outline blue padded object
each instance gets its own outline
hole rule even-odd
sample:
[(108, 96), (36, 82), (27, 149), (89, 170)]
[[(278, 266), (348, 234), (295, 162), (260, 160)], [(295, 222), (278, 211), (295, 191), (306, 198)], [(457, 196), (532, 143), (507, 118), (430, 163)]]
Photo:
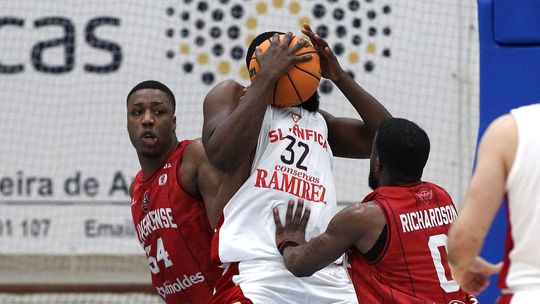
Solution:
[(535, 45), (540, 45), (540, 1), (532, 0), (493, 0), (494, 24), (494, 33), (495, 41), (500, 44)]
[[(480, 111), (479, 138), (488, 126), (496, 117), (509, 112), (510, 109), (540, 101), (540, 42), (540, 25), (540, 0), (478, 0), (478, 11), (480, 46)], [(486, 239), (481, 255), (491, 262), (498, 262), (502, 260), (504, 253), (504, 243), (506, 235), (506, 208), (501, 208)], [(478, 297), (481, 303), (494, 303), (500, 293), (495, 284), (497, 278), (493, 278), (489, 288)], [(532, 20), (535, 15), (537, 20)]]

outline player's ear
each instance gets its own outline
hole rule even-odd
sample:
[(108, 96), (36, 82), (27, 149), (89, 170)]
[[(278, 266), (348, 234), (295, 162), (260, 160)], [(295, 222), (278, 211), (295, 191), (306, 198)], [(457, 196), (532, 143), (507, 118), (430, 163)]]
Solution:
[(176, 116), (173, 116), (173, 133), (175, 133), (176, 129), (176, 125), (177, 127), (176, 122)]

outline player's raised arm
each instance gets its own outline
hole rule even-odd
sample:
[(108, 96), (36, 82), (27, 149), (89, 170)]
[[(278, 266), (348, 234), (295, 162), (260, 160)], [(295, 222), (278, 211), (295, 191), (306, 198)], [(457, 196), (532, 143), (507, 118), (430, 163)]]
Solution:
[(288, 32), (280, 43), (277, 33), (263, 55), (259, 49), (255, 51), (260, 68), (257, 76), (249, 87), (245, 88), (236, 82), (228, 81), (218, 84), (208, 94), (204, 102), (204, 108), (203, 143), (211, 163), (221, 170), (227, 172), (235, 168), (252, 153), (255, 148), (266, 107), (273, 98), (274, 90), (277, 79), (288, 71), (295, 63), (310, 60), (312, 55), (295, 56), (295, 52), (306, 44), (305, 40), (301, 40), (294, 46), (290, 48), (288, 46), (293, 34)]
[(357, 119), (347, 118), (338, 118), (324, 111), (320, 111), (327, 123), (329, 132), (329, 141), (335, 156), (355, 158), (368, 158), (371, 152), (372, 141), (375, 133), (380, 123), (384, 120), (392, 117), (383, 105), (356, 83), (352, 77), (345, 71), (341, 67), (335, 55), (329, 47), (326, 41), (312, 31), (308, 25), (304, 25), (302, 32), (309, 37), (318, 53), (320, 57), (322, 76), (328, 79), (332, 80), (353, 106), (361, 117), (363, 121)]

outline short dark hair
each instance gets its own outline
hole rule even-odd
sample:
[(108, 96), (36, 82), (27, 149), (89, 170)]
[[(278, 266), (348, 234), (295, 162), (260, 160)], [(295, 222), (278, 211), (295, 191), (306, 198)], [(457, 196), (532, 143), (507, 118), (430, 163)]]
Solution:
[(379, 127), (375, 144), (381, 163), (388, 168), (389, 172), (397, 177), (421, 177), (429, 155), (430, 147), (430, 142), (427, 133), (413, 122), (402, 118), (391, 118), (382, 122)]
[(126, 103), (128, 99), (129, 101), (130, 96), (136, 92), (136, 91), (144, 89), (154, 89), (159, 90), (165, 93), (169, 98), (172, 103), (173, 109), (173, 113), (175, 112), (176, 104), (175, 98), (173, 92), (164, 84), (158, 81), (154, 80), (147, 80), (138, 84), (127, 94)]
[(273, 31), (267, 31), (269, 32), (264, 32), (258, 35), (253, 39), (248, 48), (247, 51), (245, 61), (246, 59), (246, 66), (249, 70), (249, 65), (251, 58), (253, 55), (257, 46), (258, 46), (263, 42), (268, 39), (272, 38), (275, 34), (284, 34), (283, 32)]

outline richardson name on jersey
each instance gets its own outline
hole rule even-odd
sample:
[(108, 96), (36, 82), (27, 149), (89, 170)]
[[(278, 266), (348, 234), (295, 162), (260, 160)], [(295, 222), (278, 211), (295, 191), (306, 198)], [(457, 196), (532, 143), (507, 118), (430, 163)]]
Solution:
[(401, 214), (399, 216), (402, 226), (403, 232), (408, 232), (450, 224), (454, 222), (457, 217), (457, 213), (454, 207), (449, 205), (423, 210)]
[(149, 211), (146, 215), (137, 225), (137, 231), (140, 242), (144, 242), (148, 236), (153, 232), (159, 229), (164, 228), (177, 228), (177, 225), (174, 221), (171, 208), (160, 208), (153, 210)]
[(195, 274), (190, 276), (186, 275), (182, 278), (176, 278), (176, 281), (172, 282), (168, 281), (164, 283), (161, 287), (156, 287), (158, 294), (164, 298), (169, 295), (179, 292), (188, 288), (196, 284), (203, 282), (205, 279), (201, 271)]
[(311, 176), (305, 173), (289, 167), (280, 165), (276, 165), (273, 171), (269, 172), (263, 169), (257, 168), (257, 175), (255, 183), (255, 187), (273, 189), (286, 192), (309, 201), (315, 202), (326, 203), (325, 199), (326, 189), (323, 185), (319, 184), (319, 178)]

